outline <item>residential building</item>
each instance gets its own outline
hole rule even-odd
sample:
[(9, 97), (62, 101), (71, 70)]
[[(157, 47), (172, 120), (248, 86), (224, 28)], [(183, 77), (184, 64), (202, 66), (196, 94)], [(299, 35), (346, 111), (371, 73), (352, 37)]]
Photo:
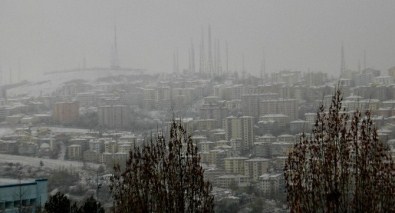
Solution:
[(263, 174), (267, 172), (269, 168), (269, 160), (264, 158), (252, 158), (254, 159), (249, 159), (244, 161), (244, 175), (250, 177), (252, 181), (258, 181), (258, 178)]
[(225, 139), (229, 141), (233, 139), (235, 140), (240, 138), (242, 142), (241, 146), (244, 151), (250, 150), (252, 148), (254, 140), (254, 124), (253, 117), (251, 116), (245, 116), (237, 117), (232, 116), (225, 118), (223, 123), (223, 127), (225, 131)]
[(225, 188), (229, 188), (232, 184), (234, 184), (239, 187), (246, 187), (251, 184), (248, 176), (240, 175), (235, 175), (229, 174), (227, 175), (223, 175), (215, 178), (215, 182), (213, 183), (219, 187)]
[(60, 123), (63, 124), (69, 124), (78, 121), (79, 117), (79, 103), (77, 102), (57, 102), (59, 103), (55, 103), (53, 110), (53, 118), (54, 122)]
[(240, 174), (244, 175), (245, 171), (244, 165), (245, 167), (244, 161), (248, 160), (248, 158), (246, 157), (229, 157), (224, 159), (224, 167), (225, 171), (235, 174)]
[(130, 125), (130, 113), (129, 109), (127, 105), (108, 105), (104, 106), (100, 106), (98, 110), (99, 125), (106, 128), (115, 129), (125, 129), (129, 127)]
[(296, 119), (298, 115), (298, 101), (295, 99), (277, 99), (273, 100), (262, 100), (260, 103), (260, 115), (271, 114), (283, 114), (289, 117), (290, 120)]
[(82, 156), (81, 157), (82, 153), (81, 145), (74, 144), (67, 147), (67, 155), (68, 159), (76, 160), (80, 160)]

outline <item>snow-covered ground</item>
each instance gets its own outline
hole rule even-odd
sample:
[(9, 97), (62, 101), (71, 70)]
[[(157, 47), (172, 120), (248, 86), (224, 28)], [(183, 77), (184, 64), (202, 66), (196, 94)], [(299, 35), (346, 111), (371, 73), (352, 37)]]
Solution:
[(0, 130), (0, 137), (5, 135), (12, 134), (14, 131), (14, 129), (6, 127), (1, 127)]
[[(0, 154), (0, 162), (5, 163), (20, 163), (23, 165), (27, 165), (35, 167), (39, 167), (40, 165), (40, 161), (42, 161), (44, 165), (43, 166), (51, 169), (68, 168), (78, 169), (82, 169), (83, 165), (83, 163), (82, 162), (72, 161), (59, 160), (51, 159), (47, 159), (31, 157), (14, 155)], [(99, 164), (89, 163), (87, 163), (88, 166), (92, 168), (97, 169), (99, 166)]]
[(68, 72), (62, 72), (47, 74), (43, 74), (37, 77), (35, 80), (29, 79), (29, 83), (18, 87), (7, 90), (7, 94), (10, 96), (15, 96), (23, 94), (28, 96), (37, 97), (43, 95), (51, 95), (56, 89), (60, 87), (66, 82), (77, 79), (85, 80), (89, 83), (93, 83), (95, 81), (99, 78), (122, 75), (132, 75), (136, 74), (136, 72), (125, 70), (119, 70), (103, 69), (97, 68), (99, 69), (90, 69), (82, 71)]

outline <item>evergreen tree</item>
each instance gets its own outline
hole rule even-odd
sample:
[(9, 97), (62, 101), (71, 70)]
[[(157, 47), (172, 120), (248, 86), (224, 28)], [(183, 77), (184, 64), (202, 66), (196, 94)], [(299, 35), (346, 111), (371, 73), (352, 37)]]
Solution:
[(49, 197), (49, 199), (45, 204), (45, 209), (46, 213), (70, 213), (70, 209), (71, 203), (69, 199), (62, 193), (60, 192), (58, 192), (54, 195)]
[(85, 201), (81, 207), (80, 207), (78, 212), (81, 213), (104, 213), (104, 210), (102, 206), (101, 208), (101, 204), (92, 196), (85, 200)]

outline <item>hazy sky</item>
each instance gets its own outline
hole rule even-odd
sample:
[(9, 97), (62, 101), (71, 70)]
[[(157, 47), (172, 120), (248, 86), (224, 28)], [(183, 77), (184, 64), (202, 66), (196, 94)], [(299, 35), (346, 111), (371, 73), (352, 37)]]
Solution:
[(258, 74), (263, 48), (265, 48), (268, 73), (284, 69), (322, 71), (338, 74), (340, 67), (340, 45), (344, 43), (347, 68), (357, 69), (359, 60), (363, 64), (363, 51), (366, 50), (367, 65), (384, 71), (395, 64), (395, 1), (376, 1), (350, 0), (346, 1), (268, 0), (251, 1), (247, 0), (198, 0), (194, 1), (146, 0), (137, 1), (69, 0), (60, 1), (46, 0), (17, 1), (13, 0), (0, 0), (0, 64), (4, 73), (8, 74), (11, 68), (15, 73), (20, 67), (25, 76), (33, 76), (39, 72), (80, 67), (85, 55), (87, 66), (109, 66), (114, 24), (117, 24), (120, 65), (126, 67), (145, 68), (150, 72), (172, 72), (173, 52), (177, 48), (179, 52), (180, 68), (187, 68), (188, 50), (191, 38), (194, 41), (197, 61), (202, 26), (207, 34), (207, 26), (211, 24), (213, 37), (221, 40), (222, 47), (225, 41), (229, 42), (230, 68), (240, 70), (242, 57), (244, 53), (247, 72)]

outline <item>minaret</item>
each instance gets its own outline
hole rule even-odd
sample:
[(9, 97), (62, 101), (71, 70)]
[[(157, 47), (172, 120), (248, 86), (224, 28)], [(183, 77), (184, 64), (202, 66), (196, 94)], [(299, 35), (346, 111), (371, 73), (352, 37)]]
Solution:
[(112, 69), (116, 69), (120, 68), (119, 63), (118, 55), (117, 38), (117, 28), (115, 24), (114, 27), (114, 38), (113, 51), (112, 56), (111, 67)]
[(205, 56), (204, 39), (204, 31), (202, 26), (201, 33), (202, 33), (201, 38), (200, 51), (199, 49), (200, 53), (199, 66), (199, 71), (201, 74), (206, 72), (205, 67)]
[(341, 75), (345, 75), (344, 74), (346, 68), (345, 67), (345, 60), (344, 47), (342, 42), (341, 47), (341, 68), (340, 72), (341, 70)]
[(367, 68), (367, 64), (365, 63), (367, 63), (366, 58), (366, 50), (364, 50), (363, 55), (363, 69), (365, 70)]

